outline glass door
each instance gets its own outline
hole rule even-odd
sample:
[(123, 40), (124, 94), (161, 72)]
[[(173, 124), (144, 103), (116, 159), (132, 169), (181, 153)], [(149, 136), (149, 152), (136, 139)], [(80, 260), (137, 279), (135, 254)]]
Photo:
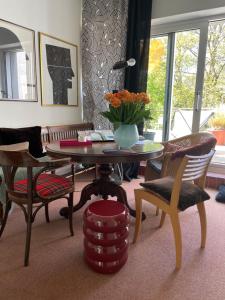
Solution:
[(170, 139), (174, 139), (186, 135), (191, 134), (192, 130), (192, 126), (195, 100), (195, 93), (199, 47), (200, 29), (196, 29), (194, 30), (190, 30), (178, 32), (175, 33), (174, 54), (173, 80), (172, 81), (171, 108), (168, 137)]
[(150, 106), (152, 113), (152, 118), (145, 126), (147, 130), (154, 130), (155, 134), (155, 140), (158, 141), (173, 139), (192, 132), (193, 110), (195, 103), (195, 90), (198, 60), (200, 32), (200, 29), (195, 29), (169, 33), (164, 35), (151, 37), (150, 49), (147, 92), (150, 94), (151, 100)]
[(213, 158), (213, 162), (219, 164), (225, 164), (225, 41), (225, 20), (218, 20), (209, 22), (208, 27), (207, 44), (205, 60), (204, 75), (204, 80), (201, 109), (201, 120), (203, 120), (200, 124), (199, 130), (203, 131), (207, 130), (211, 132), (215, 135), (217, 139), (216, 152)]
[(167, 64), (168, 53), (168, 35), (163, 35), (151, 38), (149, 62), (148, 73), (147, 92), (150, 96), (151, 100), (149, 107), (151, 110), (151, 119), (146, 121), (145, 120), (144, 135), (148, 138), (153, 139), (156, 141), (162, 141), (163, 126), (164, 112), (164, 104), (166, 92)]
[(225, 42), (225, 16), (210, 18), (205, 18), (201, 20), (193, 20), (189, 22), (179, 22), (152, 27), (153, 36), (150, 43), (149, 71), (148, 78), (148, 91), (152, 101), (150, 105), (152, 112), (152, 120), (149, 120), (147, 130), (155, 132), (155, 140), (158, 141), (172, 139), (195, 132), (204, 131), (208, 130), (214, 134), (217, 139), (216, 152), (213, 158), (213, 167), (218, 168), (222, 168), (224, 173), (225, 155)]

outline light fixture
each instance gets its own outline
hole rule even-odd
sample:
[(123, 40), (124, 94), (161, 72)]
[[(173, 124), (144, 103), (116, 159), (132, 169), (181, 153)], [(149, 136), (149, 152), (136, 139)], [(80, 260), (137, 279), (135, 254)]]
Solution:
[[(128, 67), (132, 67), (136, 64), (136, 60), (133, 58), (128, 59), (130, 60), (124, 61), (119, 61), (114, 64), (111, 70), (110, 69), (107, 77), (107, 87), (109, 92), (109, 82), (110, 74), (114, 73), (113, 72), (113, 70), (118, 70), (123, 69)], [(114, 89), (113, 88), (113, 92), (115, 92), (118, 90)]]
[(135, 65), (136, 64), (136, 60), (133, 58), (128, 59), (130, 60), (124, 61), (119, 61), (114, 64), (112, 69), (115, 70), (126, 68), (130, 66), (131, 67)]

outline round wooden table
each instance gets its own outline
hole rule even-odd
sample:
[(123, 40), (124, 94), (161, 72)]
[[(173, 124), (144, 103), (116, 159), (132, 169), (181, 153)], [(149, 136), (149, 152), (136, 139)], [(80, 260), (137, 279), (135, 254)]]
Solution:
[[(98, 170), (99, 178), (93, 180), (93, 182), (85, 186), (82, 191), (79, 203), (73, 207), (74, 212), (83, 207), (86, 202), (91, 199), (91, 195), (101, 195), (103, 199), (108, 199), (108, 196), (116, 196), (118, 201), (124, 203), (128, 208), (131, 215), (135, 217), (136, 212), (129, 206), (125, 190), (111, 179), (111, 176), (113, 169), (111, 165), (118, 163), (129, 163), (149, 160), (157, 157), (161, 155), (164, 147), (159, 143), (155, 143), (148, 140), (139, 142), (130, 149), (120, 150), (116, 143), (108, 142), (95, 142), (88, 146), (60, 146), (60, 143), (48, 144), (46, 150), (49, 155), (59, 157), (71, 157), (74, 162), (78, 162), (90, 164), (95, 164), (99, 165)], [(68, 217), (68, 208), (65, 207), (60, 210), (60, 214), (65, 217)]]

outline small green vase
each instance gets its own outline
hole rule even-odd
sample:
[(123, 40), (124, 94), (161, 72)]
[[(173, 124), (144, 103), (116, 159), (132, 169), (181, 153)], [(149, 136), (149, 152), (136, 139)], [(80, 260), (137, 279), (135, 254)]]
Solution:
[(129, 148), (133, 146), (139, 139), (139, 135), (138, 133), (137, 126), (134, 124), (122, 124), (115, 130), (114, 134), (114, 138), (116, 143), (122, 148)]

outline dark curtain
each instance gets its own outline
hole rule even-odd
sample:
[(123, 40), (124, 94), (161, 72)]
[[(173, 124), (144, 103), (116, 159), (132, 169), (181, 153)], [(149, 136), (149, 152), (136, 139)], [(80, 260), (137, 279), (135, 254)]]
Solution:
[(135, 58), (137, 64), (133, 67), (126, 69), (125, 78), (125, 88), (132, 92), (141, 92), (146, 91), (147, 86), (148, 64), (149, 53), (150, 31), (151, 22), (152, 0), (129, 0), (128, 7), (128, 21), (127, 38), (127, 42), (126, 59)]
[[(127, 59), (131, 58), (135, 58), (136, 62), (135, 66), (130, 68), (126, 69), (125, 77), (125, 81), (124, 85), (126, 89), (132, 92), (145, 92), (147, 88), (148, 64), (149, 55), (150, 33), (151, 22), (152, 0), (129, 0), (128, 5), (128, 20), (126, 54)], [(134, 163), (130, 164), (123, 164), (124, 175), (124, 179), (128, 180), (133, 178), (137, 178), (138, 175), (139, 163)], [(138, 124), (138, 130), (140, 135), (143, 135), (143, 130), (144, 124)]]

